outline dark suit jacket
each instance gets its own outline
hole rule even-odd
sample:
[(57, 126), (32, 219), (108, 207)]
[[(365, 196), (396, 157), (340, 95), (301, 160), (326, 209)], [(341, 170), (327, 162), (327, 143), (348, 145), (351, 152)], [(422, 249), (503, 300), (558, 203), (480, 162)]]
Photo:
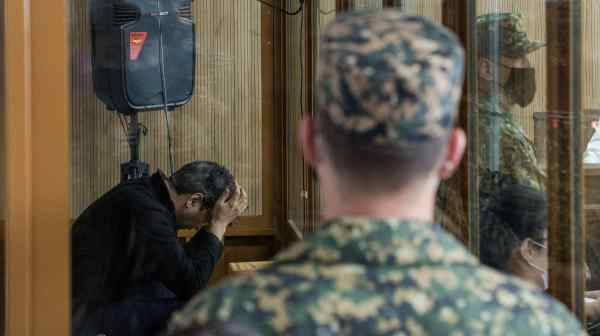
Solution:
[(71, 230), (72, 258), (72, 294), (74, 319), (80, 319), (106, 305), (127, 300), (131, 293), (136, 293), (136, 288), (144, 287), (152, 283), (161, 283), (176, 295), (178, 300), (186, 301), (206, 286), (213, 269), (222, 253), (223, 247), (219, 239), (211, 233), (201, 229), (184, 247), (178, 240), (176, 234), (177, 227), (174, 208), (164, 181), (162, 172), (158, 171), (150, 177), (127, 182), (118, 185), (88, 207), (75, 222)]

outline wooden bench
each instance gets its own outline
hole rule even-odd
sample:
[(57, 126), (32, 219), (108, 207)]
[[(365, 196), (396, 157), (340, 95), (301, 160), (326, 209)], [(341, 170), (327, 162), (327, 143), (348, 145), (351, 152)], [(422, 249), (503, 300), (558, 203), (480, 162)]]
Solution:
[(251, 262), (233, 262), (229, 263), (228, 268), (228, 273), (231, 274), (251, 272), (262, 269), (272, 264), (272, 261), (255, 261)]

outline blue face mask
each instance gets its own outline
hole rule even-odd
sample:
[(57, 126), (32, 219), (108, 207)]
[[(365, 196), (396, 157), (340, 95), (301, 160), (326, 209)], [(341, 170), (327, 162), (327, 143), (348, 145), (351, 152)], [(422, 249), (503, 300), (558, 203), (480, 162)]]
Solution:
[[(544, 290), (547, 290), (549, 287), (548, 271), (536, 265), (532, 262), (526, 259), (525, 259), (528, 264), (539, 272), (541, 273), (542, 280), (543, 282)], [(529, 239), (529, 241), (543, 249), (544, 249), (548, 248), (546, 246), (532, 239)]]

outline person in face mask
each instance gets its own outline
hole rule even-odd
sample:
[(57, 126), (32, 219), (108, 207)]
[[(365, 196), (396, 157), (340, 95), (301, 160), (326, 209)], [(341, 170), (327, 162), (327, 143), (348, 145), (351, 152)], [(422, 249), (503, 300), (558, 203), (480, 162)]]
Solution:
[[(514, 275), (544, 290), (548, 290), (549, 282), (549, 264), (547, 242), (547, 203), (545, 194), (529, 185), (524, 184), (513, 176), (500, 174), (496, 172), (486, 172), (481, 185), (494, 185), (489, 191), (480, 195), (480, 258), (482, 263), (497, 270)], [(586, 298), (586, 312), (588, 320), (595, 321), (600, 320), (600, 301)], [(587, 296), (600, 296), (600, 292), (589, 292)], [(586, 264), (586, 278), (590, 277), (589, 269)]]
[(480, 242), (480, 254), (481, 262), (498, 270), (515, 275), (543, 289), (548, 289), (548, 260), (546, 244), (547, 240), (547, 218), (546, 199), (544, 193), (528, 185), (522, 183), (512, 176), (489, 172), (484, 176), (482, 186), (496, 184), (486, 192), (482, 192), (480, 199)]
[[(545, 185), (545, 174), (537, 159), (534, 146), (514, 117), (514, 112), (531, 104), (537, 94), (536, 71), (527, 56), (543, 47), (544, 43), (530, 40), (521, 26), (522, 17), (515, 13), (494, 13), (478, 16), (476, 23), (476, 31), (478, 59), (476, 68), (478, 79), (477, 109), (479, 134), (477, 142), (479, 146), (478, 166), (480, 173), (489, 170), (514, 176), (537, 189), (543, 190)], [(450, 230), (454, 227), (469, 227), (463, 212), (465, 206), (456, 187), (443, 182), (437, 195), (436, 214), (443, 226)], [(458, 235), (461, 240), (466, 241), (465, 237)]]
[(543, 47), (544, 43), (530, 40), (522, 27), (522, 17), (516, 13), (495, 13), (477, 17), (478, 59), (478, 105), (479, 118), (480, 162), (481, 168), (515, 176), (542, 190), (544, 184), (544, 173), (536, 157), (533, 144), (527, 137), (522, 128), (514, 118), (515, 112), (530, 105), (533, 101), (537, 92), (536, 71), (527, 56)]

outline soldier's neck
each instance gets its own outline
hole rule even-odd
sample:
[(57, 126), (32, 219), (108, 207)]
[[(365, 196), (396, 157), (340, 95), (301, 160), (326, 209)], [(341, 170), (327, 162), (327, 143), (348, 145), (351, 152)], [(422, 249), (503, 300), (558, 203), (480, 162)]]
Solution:
[(344, 217), (379, 218), (410, 219), (418, 220), (424, 222), (432, 222), (434, 213), (435, 193), (439, 182), (432, 178), (420, 182), (392, 193), (382, 193), (376, 194), (365, 192), (352, 191), (347, 188), (336, 188), (327, 184), (321, 183), (321, 194), (323, 198), (323, 209), (321, 219), (325, 221), (337, 218)]

